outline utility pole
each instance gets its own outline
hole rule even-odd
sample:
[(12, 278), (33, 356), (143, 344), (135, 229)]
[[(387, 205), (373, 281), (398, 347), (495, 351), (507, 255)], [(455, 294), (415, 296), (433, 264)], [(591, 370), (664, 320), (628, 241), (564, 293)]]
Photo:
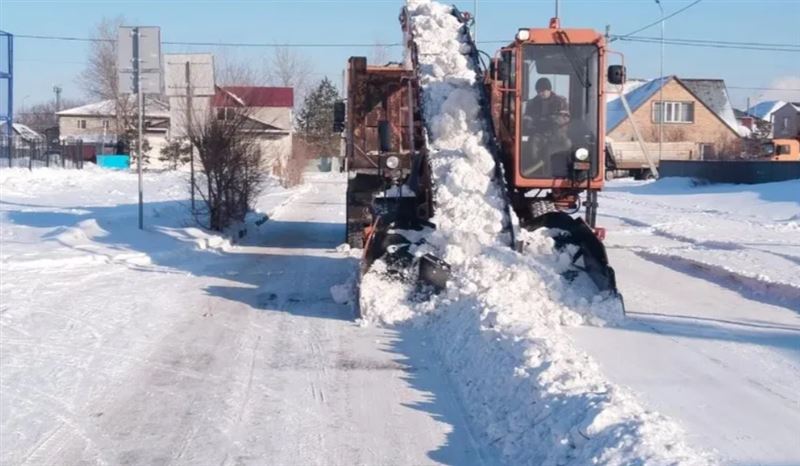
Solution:
[[(192, 127), (192, 97), (191, 74), (191, 65), (190, 61), (186, 61), (185, 66), (186, 90), (187, 99), (186, 108), (187, 106), (186, 117), (187, 123), (186, 130), (188, 135)], [(189, 146), (190, 148), (190, 168), (191, 202), (191, 210), (194, 215), (195, 211), (195, 182), (194, 153), (193, 146), (190, 142)]]
[(56, 105), (56, 112), (60, 111), (61, 107), (61, 94), (63, 89), (60, 86), (56, 85), (53, 88), (53, 92), (55, 93)]
[(666, 113), (665, 103), (663, 99), (664, 79), (664, 72), (663, 68), (664, 64), (664, 14), (663, 7), (660, 0), (654, 0), (660, 9), (661, 17), (661, 27), (660, 50), (660, 82), (659, 97), (660, 103), (659, 126), (659, 161), (663, 159), (663, 134), (664, 116)]
[(133, 36), (133, 68), (134, 84), (136, 91), (138, 103), (138, 154), (137, 161), (138, 183), (138, 215), (139, 229), (143, 231), (143, 184), (142, 175), (143, 139), (144, 101), (141, 82), (140, 56), (140, 28), (134, 27), (132, 32)]
[[(159, 27), (127, 26), (120, 26), (118, 30), (117, 61), (119, 90), (123, 95), (135, 94), (138, 108), (138, 153), (137, 162), (138, 184), (138, 225), (140, 230), (144, 230), (143, 191), (144, 124), (145, 112), (145, 93), (160, 93), (161, 56), (160, 49), (160, 31)], [(128, 83), (132, 84), (129, 88)]]

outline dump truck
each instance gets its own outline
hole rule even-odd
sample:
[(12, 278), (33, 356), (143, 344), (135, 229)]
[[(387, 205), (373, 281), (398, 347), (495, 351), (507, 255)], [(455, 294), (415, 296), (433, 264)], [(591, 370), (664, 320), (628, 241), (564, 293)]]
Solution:
[[(625, 81), (625, 66), (606, 64), (608, 50), (604, 36), (595, 30), (562, 28), (558, 18), (551, 19), (547, 28), (521, 28), (485, 63), (469, 32), (470, 15), (452, 7), (452, 14), (462, 23), (463, 52), (475, 71), (480, 91), (481, 116), (486, 129), (485, 144), (495, 160), (495, 178), (502, 185), (507, 217), (519, 220), (502, 225), (510, 238), (509, 247), (520, 250), (519, 229), (553, 228), (565, 233), (557, 237), (557, 248), (574, 245), (573, 272), (587, 274), (601, 293), (619, 298), (615, 276), (602, 242), (606, 231), (597, 225), (598, 195), (605, 182), (604, 81), (619, 85)], [(347, 62), (346, 102), (336, 103), (335, 127), (342, 131), (345, 143), (345, 168), (348, 174), (346, 221), (348, 244), (363, 249), (362, 274), (378, 259), (415, 269), (411, 276), (437, 289), (447, 286), (450, 265), (430, 254), (417, 258), (404, 254), (411, 240), (397, 232), (436, 227), (431, 222), (436, 206), (425, 135), (428, 122), (424, 120), (420, 90), (417, 46), (406, 8), (399, 17), (406, 39), (406, 63), (371, 66), (364, 57), (351, 57)]]

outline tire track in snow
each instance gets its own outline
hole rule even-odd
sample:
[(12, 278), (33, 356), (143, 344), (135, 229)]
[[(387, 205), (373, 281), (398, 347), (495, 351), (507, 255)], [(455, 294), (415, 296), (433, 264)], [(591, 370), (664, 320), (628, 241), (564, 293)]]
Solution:
[(629, 248), (640, 257), (651, 262), (714, 284), (739, 293), (745, 298), (766, 304), (784, 307), (791, 310), (800, 312), (800, 287), (778, 282), (768, 281), (709, 263), (663, 252), (655, 252), (633, 248)]
[[(45, 393), (30, 385), (19, 387), (24, 389), (29, 393), (39, 394), (39, 397), (26, 396), (16, 392), (12, 392), (9, 386), (4, 384), (1, 388), (3, 395), (16, 399), (36, 408), (41, 409), (61, 423), (22, 457), (21, 465), (58, 465), (71, 463), (63, 455), (68, 448), (74, 448), (73, 441), (76, 437), (84, 443), (86, 449), (93, 450), (98, 463), (104, 465), (109, 464), (103, 457), (104, 448), (97, 445), (97, 437), (102, 437), (101, 433), (85, 425), (78, 417), (63, 401)], [(42, 404), (42, 400), (50, 401)], [(90, 435), (90, 431), (94, 438)]]

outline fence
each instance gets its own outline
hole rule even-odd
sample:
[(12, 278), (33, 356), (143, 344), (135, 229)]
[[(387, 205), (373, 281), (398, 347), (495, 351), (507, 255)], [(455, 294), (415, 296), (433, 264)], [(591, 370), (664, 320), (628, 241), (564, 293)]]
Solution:
[(0, 168), (19, 167), (31, 169), (45, 167), (54, 167), (82, 169), (85, 161), (93, 160), (93, 151), (86, 151), (94, 146), (84, 144), (80, 140), (74, 143), (68, 143), (48, 144), (43, 141), (30, 141), (16, 136), (9, 139), (6, 135), (6, 137), (0, 137)]
[(774, 161), (672, 161), (662, 160), (659, 171), (662, 177), (685, 177), (701, 179), (714, 183), (755, 184), (800, 179), (800, 162)]

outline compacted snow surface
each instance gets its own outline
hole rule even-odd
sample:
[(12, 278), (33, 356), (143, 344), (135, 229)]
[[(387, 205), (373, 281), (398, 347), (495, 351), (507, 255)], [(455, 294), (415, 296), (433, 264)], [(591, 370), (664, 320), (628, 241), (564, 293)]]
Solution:
[(643, 407), (629, 391), (609, 383), (589, 357), (577, 348), (563, 328), (586, 323), (601, 325), (618, 322), (622, 317), (616, 303), (594, 299), (594, 289), (585, 276), (569, 284), (560, 275), (569, 265), (569, 255), (556, 253), (547, 232), (528, 233), (524, 238), (527, 244), (525, 255), (511, 251), (504, 228), (504, 209), (499, 187), (492, 181), (493, 159), (483, 144), (483, 128), (480, 117), (474, 71), (464, 54), (463, 27), (443, 4), (422, 0), (408, 2), (411, 25), (418, 52), (432, 168), (436, 187), (436, 230), (427, 233), (427, 243), (418, 252), (433, 249), (453, 266), (453, 278), (444, 294), (421, 301), (411, 286), (391, 281), (382, 274), (379, 262), (363, 280), (360, 299), (366, 322), (393, 323), (411, 322), (428, 330), (437, 354), (442, 358), (483, 444), (509, 464), (707, 464), (711, 457), (687, 445), (679, 425)]
[(697, 185), (686, 179), (667, 179), (652, 183), (614, 181), (600, 196), (600, 223), (609, 229), (606, 245), (629, 311), (624, 318), (613, 302), (599, 300), (586, 276), (567, 283), (560, 273), (569, 267), (569, 255), (556, 252), (548, 232), (526, 233), (524, 255), (509, 249), (501, 190), (492, 180), (493, 162), (483, 143), (474, 74), (465, 56), (461, 26), (443, 4), (420, 0), (408, 4), (419, 52), (431, 161), (437, 188), (436, 229), (421, 233), (426, 241), (416, 252), (433, 251), (454, 266), (448, 290), (431, 297), (385, 276), (379, 261), (363, 279), (360, 295), (364, 319), (353, 323), (354, 283), (360, 251), (344, 247), (344, 176), (309, 173), (307, 185), (289, 191), (270, 181), (257, 207), (270, 218), (237, 244), (195, 226), (190, 220), (184, 172), (146, 173), (145, 232), (136, 229), (136, 178), (133, 173), (88, 169), (0, 169), (0, 464), (422, 465), (429, 464), (590, 465), (800, 464), (800, 210), (800, 180), (756, 186)]
[(194, 226), (188, 214), (186, 173), (145, 173), (145, 231), (137, 230), (136, 175), (89, 168), (82, 170), (0, 170), (0, 464), (7, 465), (330, 465), (377, 465), (480, 464), (482, 457), (439, 362), (427, 354), (425, 341), (413, 331), (358, 327), (349, 306), (332, 301), (328, 289), (354, 274), (358, 260), (337, 249), (344, 237), (345, 178), (338, 174), (307, 174), (307, 185), (288, 191), (271, 182), (257, 204), (270, 218), (236, 244)]
[(612, 328), (576, 327), (568, 330), (580, 347), (590, 353), (611, 380), (631, 387), (651, 407), (681, 422), (693, 443), (716, 451), (723, 463), (739, 465), (800, 465), (800, 313), (800, 180), (756, 185), (698, 185), (689, 179), (664, 179), (657, 182), (612, 181), (600, 197), (600, 223), (608, 228), (607, 249), (629, 312), (624, 324)]

